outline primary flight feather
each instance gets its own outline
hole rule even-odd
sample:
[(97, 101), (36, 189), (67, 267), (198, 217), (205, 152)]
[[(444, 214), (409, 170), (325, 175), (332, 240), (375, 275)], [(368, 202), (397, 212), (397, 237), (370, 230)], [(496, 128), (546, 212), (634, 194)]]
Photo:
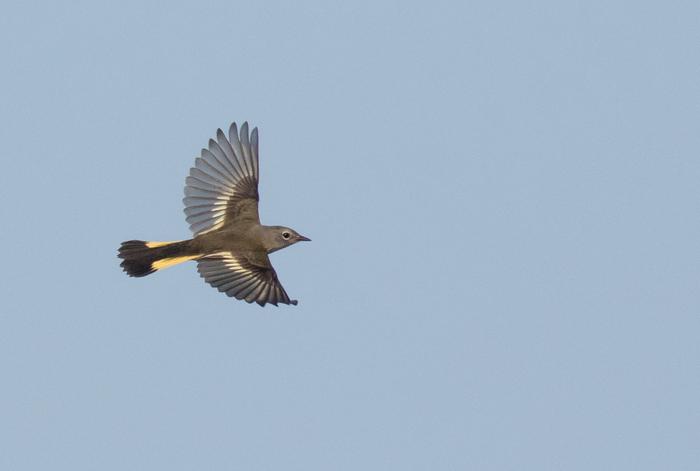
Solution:
[(216, 132), (216, 139), (209, 139), (208, 148), (203, 149), (186, 179), (184, 203), (186, 218), (195, 237), (189, 240), (166, 242), (131, 240), (122, 243), (118, 255), (122, 260), (121, 265), (128, 276), (141, 277), (170, 266), (191, 260), (197, 261), (198, 271), (207, 283), (230, 296), (250, 303), (255, 302), (262, 306), (266, 304), (297, 304), (296, 300), (290, 299), (280, 282), (268, 256), (272, 252), (309, 239), (286, 226), (264, 226), (259, 221), (258, 206), (259, 159), (258, 154), (258, 131), (255, 127), (249, 135), (247, 122), (238, 130), (236, 123), (231, 124), (227, 137), (221, 129)]

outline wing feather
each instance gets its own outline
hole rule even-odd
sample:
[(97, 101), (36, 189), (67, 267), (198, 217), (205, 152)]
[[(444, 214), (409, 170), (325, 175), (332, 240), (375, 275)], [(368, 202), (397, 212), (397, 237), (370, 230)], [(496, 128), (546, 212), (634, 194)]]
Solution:
[(230, 296), (251, 303), (255, 302), (262, 306), (266, 304), (297, 304), (297, 300), (291, 300), (282, 286), (266, 254), (258, 254), (254, 257), (228, 252), (219, 252), (198, 260), (198, 271), (207, 283)]
[(228, 139), (221, 129), (217, 130), (216, 139), (209, 140), (207, 149), (202, 149), (201, 156), (195, 159), (195, 163), (186, 179), (184, 202), (186, 218), (195, 236), (220, 228), (227, 224), (244, 220), (259, 223), (258, 206), (258, 132), (256, 127), (249, 136), (248, 123), (243, 123), (239, 132), (235, 122), (230, 126)]

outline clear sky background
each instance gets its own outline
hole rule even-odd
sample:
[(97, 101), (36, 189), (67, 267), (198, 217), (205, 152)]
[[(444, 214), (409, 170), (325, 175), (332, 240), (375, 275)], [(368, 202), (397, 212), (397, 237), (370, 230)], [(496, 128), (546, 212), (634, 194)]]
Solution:
[[(0, 273), (0, 470), (697, 470), (700, 459), (700, 49), (700, 7), (697, 2), (605, 1), (514, 2), (227, 2), (175, 3), (19, 2), (3, 5), (0, 27), (2, 101), (0, 119), (3, 268)], [(125, 239), (173, 240), (190, 236), (182, 209), (184, 179), (200, 149), (215, 132), (236, 119), (260, 127), (262, 222), (289, 225), (314, 240), (274, 254), (271, 258), (296, 307), (263, 308), (230, 299), (203, 283), (191, 262), (140, 280), (122, 274), (115, 250)]]

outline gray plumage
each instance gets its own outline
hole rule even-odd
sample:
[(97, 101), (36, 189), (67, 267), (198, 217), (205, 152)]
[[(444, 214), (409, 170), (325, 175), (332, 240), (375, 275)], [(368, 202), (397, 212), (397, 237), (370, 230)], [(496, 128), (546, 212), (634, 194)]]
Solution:
[(282, 226), (265, 226), (260, 223), (258, 211), (259, 160), (258, 155), (258, 131), (255, 127), (249, 135), (247, 122), (242, 125), (239, 132), (235, 123), (229, 127), (228, 138), (220, 128), (216, 134), (216, 140), (210, 138), (208, 147), (202, 150), (186, 180), (184, 203), (186, 218), (195, 237), (191, 240), (168, 243), (130, 241), (123, 243), (119, 253), (125, 271), (132, 276), (144, 276), (167, 266), (187, 260), (197, 260), (198, 270), (207, 283), (230, 296), (263, 306), (268, 303), (298, 304), (296, 300), (291, 300), (282, 286), (267, 255), (298, 242), (310, 240), (292, 229)]

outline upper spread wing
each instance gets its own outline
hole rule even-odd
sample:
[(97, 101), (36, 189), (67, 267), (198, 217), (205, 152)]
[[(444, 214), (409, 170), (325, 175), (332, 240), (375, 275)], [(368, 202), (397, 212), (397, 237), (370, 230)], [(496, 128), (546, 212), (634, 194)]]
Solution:
[(202, 149), (201, 156), (197, 158), (186, 180), (184, 204), (187, 221), (193, 233), (197, 235), (219, 228), (229, 222), (247, 220), (259, 223), (258, 202), (259, 163), (258, 158), (258, 131), (255, 127), (249, 137), (247, 122), (242, 125), (239, 133), (235, 122), (230, 126), (228, 140), (221, 128), (217, 131), (216, 140), (210, 138), (208, 149)]
[(233, 254), (229, 252), (220, 252), (205, 257), (198, 260), (198, 271), (207, 283), (230, 296), (250, 303), (256, 302), (261, 306), (270, 303), (275, 305), (279, 303), (296, 305), (298, 300), (291, 300), (282, 286), (266, 254)]

